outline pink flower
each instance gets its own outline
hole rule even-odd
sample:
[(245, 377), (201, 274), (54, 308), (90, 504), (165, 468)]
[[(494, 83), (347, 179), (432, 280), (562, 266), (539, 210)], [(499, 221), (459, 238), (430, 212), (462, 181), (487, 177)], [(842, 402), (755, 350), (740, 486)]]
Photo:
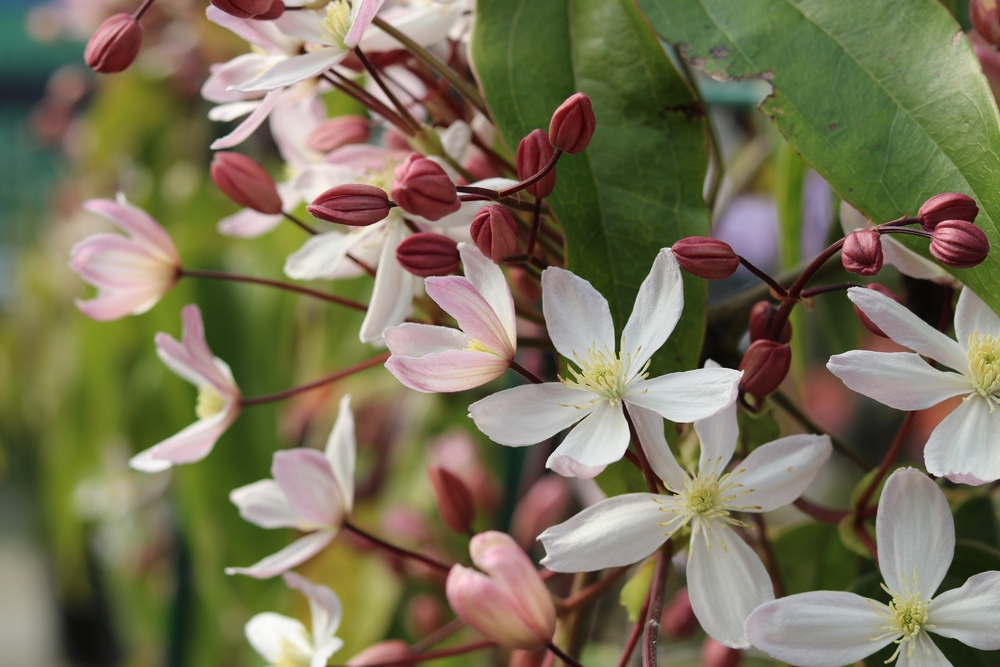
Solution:
[(87, 282), (98, 288), (98, 297), (87, 301), (77, 300), (75, 305), (87, 316), (100, 321), (114, 320), (130, 314), (140, 314), (150, 309), (178, 280), (181, 260), (176, 248), (166, 231), (148, 214), (127, 202), (120, 193), (117, 201), (105, 199), (90, 200), (83, 205), (86, 210), (105, 216), (129, 234), (128, 238), (114, 234), (98, 234), (87, 238), (76, 244), (70, 251), (70, 267)]
[(173, 465), (198, 461), (209, 455), (217, 440), (239, 415), (241, 394), (226, 363), (213, 355), (205, 340), (203, 322), (199, 308), (195, 305), (188, 305), (182, 310), (183, 334), (181, 343), (165, 333), (158, 333), (155, 339), (158, 357), (173, 371), (199, 388), (199, 393), (196, 411), (199, 420), (171, 437), (133, 457), (129, 463), (132, 468), (145, 472), (157, 472), (168, 469)]

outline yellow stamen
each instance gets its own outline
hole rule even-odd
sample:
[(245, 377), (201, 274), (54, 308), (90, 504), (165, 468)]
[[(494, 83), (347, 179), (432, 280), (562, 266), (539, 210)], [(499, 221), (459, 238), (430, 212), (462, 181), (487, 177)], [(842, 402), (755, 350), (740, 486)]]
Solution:
[(312, 656), (303, 650), (303, 648), (283, 637), (280, 641), (280, 651), (274, 664), (274, 667), (308, 667), (311, 663)]
[[(870, 601), (876, 613), (888, 622), (881, 628), (887, 632), (869, 641), (877, 641), (890, 635), (901, 634), (899, 638), (893, 640), (898, 646), (894, 653), (884, 664), (889, 664), (899, 657), (904, 645), (907, 645), (906, 658), (911, 655), (917, 638), (922, 630), (935, 628), (930, 622), (927, 608), (930, 600), (922, 598), (922, 593), (918, 589), (918, 572), (914, 570), (910, 589), (904, 588), (902, 594), (894, 594), (882, 583), (882, 588), (892, 596), (888, 613), (880, 610), (873, 601)], [(929, 656), (931, 650), (925, 649)]]
[(978, 394), (987, 400), (991, 414), (999, 403), (998, 396), (1000, 392), (1000, 340), (990, 334), (982, 336), (977, 331), (970, 335), (968, 342), (967, 358), (969, 366), (969, 372), (967, 376)]
[(216, 388), (211, 385), (204, 385), (199, 390), (196, 409), (195, 412), (199, 419), (207, 419), (223, 411), (226, 406), (226, 402)]
[(649, 360), (638, 373), (630, 378), (625, 377), (632, 365), (632, 353), (627, 354), (624, 360), (609, 349), (597, 350), (596, 344), (587, 350), (585, 359), (574, 353), (574, 361), (581, 371), (569, 366), (570, 378), (558, 377), (566, 387), (582, 389), (597, 395), (606, 400), (613, 406), (620, 405), (621, 399), (633, 383), (646, 378)]
[(492, 354), (496, 356), (500, 356), (499, 354), (478, 340), (472, 339), (465, 350), (476, 352), (483, 352)]
[(327, 15), (322, 22), (322, 29), (327, 33), (330, 38), (331, 43), (347, 50), (348, 48), (344, 40), (352, 25), (351, 14), (351, 8), (349, 4), (346, 0), (336, 0), (327, 7)]

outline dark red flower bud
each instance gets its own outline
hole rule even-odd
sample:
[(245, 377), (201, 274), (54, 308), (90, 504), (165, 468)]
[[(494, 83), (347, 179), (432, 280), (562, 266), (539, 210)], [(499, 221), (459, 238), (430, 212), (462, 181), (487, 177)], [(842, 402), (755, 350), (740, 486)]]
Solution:
[(701, 665), (704, 667), (738, 667), (742, 660), (743, 653), (739, 650), (727, 647), (719, 643), (710, 637), (706, 637), (702, 646), (701, 657)]
[(420, 232), (412, 235), (403, 240), (397, 247), (396, 254), (397, 261), (406, 270), (416, 275), (424, 277), (448, 275), (456, 270), (460, 265), (460, 258), (456, 241), (440, 234), (429, 232)]
[(717, 280), (727, 278), (734, 274), (739, 265), (740, 260), (729, 244), (717, 239), (696, 236), (681, 239), (674, 244), (671, 249), (680, 266), (690, 273), (701, 278)]
[(578, 153), (584, 150), (590, 142), (596, 128), (596, 122), (590, 98), (585, 94), (581, 92), (571, 96), (556, 109), (551, 119), (548, 135), (552, 146), (570, 154)]
[(238, 204), (264, 214), (279, 214), (282, 210), (282, 202), (273, 179), (264, 168), (250, 158), (238, 153), (226, 152), (216, 152), (210, 170), (212, 179), (223, 193)]
[(127, 69), (134, 61), (142, 44), (144, 29), (140, 22), (128, 14), (122, 13), (110, 17), (97, 29), (87, 44), (84, 56), (87, 65), (97, 72), (104, 73), (115, 73)]
[(330, 188), (321, 194), (307, 207), (307, 211), (316, 218), (329, 222), (353, 226), (367, 226), (385, 219), (390, 211), (391, 204), (386, 193), (378, 187), (362, 184), (345, 184)]
[(428, 474), (430, 478), (440, 514), (443, 521), (449, 528), (458, 533), (463, 533), (469, 530), (475, 517), (475, 503), (472, 493), (460, 478), (442, 466), (435, 464), (428, 467)]
[(461, 204), (459, 200), (455, 184), (441, 166), (429, 159), (412, 152), (407, 158), (394, 172), (395, 179), (392, 189), (392, 199), (406, 211), (432, 221), (436, 221), (458, 210)]
[(969, 4), (970, 19), (975, 31), (995, 46), (1000, 46), (1000, 8), (995, 0), (971, 0)]
[(314, 150), (322, 152), (329, 152), (346, 145), (363, 143), (367, 142), (370, 136), (370, 124), (368, 120), (360, 116), (346, 115), (331, 119), (323, 123), (310, 133), (306, 142), (308, 147)]
[[(516, 158), (517, 172), (519, 180), (524, 181), (541, 171), (550, 161), (554, 153), (554, 149), (545, 132), (540, 129), (536, 129), (522, 139), (518, 146)], [(544, 177), (525, 190), (537, 198), (544, 198), (549, 196), (554, 188), (556, 180), (556, 171), (553, 169)]]
[(883, 255), (879, 232), (872, 230), (857, 230), (849, 234), (845, 239), (842, 249), (842, 264), (847, 271), (866, 277), (875, 275), (879, 273), (883, 264)]
[(258, 15), (267, 13), (272, 10), (272, 0), (210, 0), (211, 4), (226, 13), (239, 18), (252, 18)]
[(740, 386), (743, 390), (759, 399), (765, 397), (777, 389), (789, 370), (791, 359), (791, 348), (786, 344), (765, 340), (757, 340), (751, 344), (740, 363), (739, 370), (744, 371)]
[[(749, 318), (749, 335), (751, 343), (757, 340), (769, 340), (771, 327), (778, 309), (775, 305), (765, 301), (759, 301), (752, 307)], [(779, 342), (788, 343), (792, 334), (792, 330), (790, 322), (786, 320), (779, 337)]]
[(694, 633), (698, 626), (698, 621), (694, 614), (690, 601), (687, 588), (681, 588), (664, 607), (661, 617), (661, 630), (670, 639), (675, 640), (684, 639)]
[(947, 220), (941, 222), (935, 227), (930, 244), (930, 251), (933, 257), (946, 266), (957, 268), (968, 268), (976, 266), (985, 260), (990, 251), (990, 244), (984, 232), (972, 223), (960, 220)]
[(505, 259), (515, 254), (518, 247), (518, 230), (516, 222), (507, 208), (499, 204), (491, 204), (484, 207), (476, 214), (470, 229), (471, 236), (479, 249), (484, 255), (491, 258), (493, 262), (499, 264)]
[(285, 6), (283, 0), (273, 0), (271, 6), (266, 12), (257, 15), (253, 17), (256, 20), (275, 20), (281, 17), (285, 10)]
[(921, 207), (918, 214), (921, 226), (928, 231), (933, 231), (937, 224), (945, 220), (962, 220), (972, 223), (978, 215), (979, 209), (974, 199), (968, 196), (958, 193), (942, 193), (928, 199)]
[[(867, 330), (876, 335), (881, 337), (888, 338), (888, 336), (876, 325), (859, 309), (857, 305), (854, 305), (854, 310), (856, 315)], [(867, 288), (878, 292), (898, 302), (901, 302), (898, 296), (888, 288), (880, 284), (873, 283), (866, 286)]]

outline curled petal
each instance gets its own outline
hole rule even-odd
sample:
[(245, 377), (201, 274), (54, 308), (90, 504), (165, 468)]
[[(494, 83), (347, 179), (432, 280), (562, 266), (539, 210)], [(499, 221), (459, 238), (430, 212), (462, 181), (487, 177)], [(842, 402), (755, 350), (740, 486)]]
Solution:
[(349, 513), (353, 508), (354, 488), (354, 479), (356, 456), (355, 420), (350, 405), (351, 398), (349, 394), (341, 398), (337, 417), (328, 439), (324, 453), (339, 488), (342, 492), (342, 501), (345, 511)]
[(247, 139), (267, 118), (279, 101), (283, 88), (278, 88), (269, 91), (243, 122), (229, 134), (213, 142), (209, 147), (213, 150), (220, 150), (237, 146)]
[(322, 530), (307, 535), (297, 540), (280, 551), (265, 558), (253, 565), (245, 568), (237, 567), (226, 568), (225, 572), (230, 575), (241, 574), (259, 579), (267, 579), (283, 573), (310, 559), (321, 551), (332, 541), (336, 534), (337, 530)]
[(312, 636), (314, 645), (318, 646), (324, 643), (335, 634), (340, 624), (343, 614), (342, 604), (338, 597), (329, 587), (317, 584), (293, 572), (284, 574), (283, 579), (288, 587), (301, 591), (307, 598), (309, 602), (312, 620)]
[(461, 330), (484, 345), (499, 356), (513, 358), (515, 350), (512, 348), (509, 334), (492, 307), (467, 278), (455, 276), (431, 277), (425, 280), (426, 293), (449, 314), (455, 318)]
[(296, 527), (302, 529), (306, 529), (300, 516), (293, 510), (280, 486), (273, 479), (265, 479), (236, 489), (230, 492), (229, 498), (238, 508), (242, 518), (263, 528)]
[(460, 349), (428, 354), (418, 358), (393, 355), (386, 363), (386, 368), (405, 386), (418, 391), (429, 393), (448, 393), (462, 391), (483, 385), (503, 375), (509, 367), (509, 361), (490, 353)]
[(176, 434), (133, 457), (129, 463), (132, 468), (144, 472), (160, 472), (176, 464), (190, 463), (201, 460), (209, 454), (217, 441), (237, 416), (238, 408), (234, 406), (231, 410), (224, 411), (205, 419), (199, 420)]
[(344, 515), (343, 493), (334, 476), (329, 462), (323, 453), (316, 450), (304, 448), (277, 451), (273, 456), (272, 475), (284, 493), (290, 505), (301, 518), (315, 526), (335, 527), (339, 525)]

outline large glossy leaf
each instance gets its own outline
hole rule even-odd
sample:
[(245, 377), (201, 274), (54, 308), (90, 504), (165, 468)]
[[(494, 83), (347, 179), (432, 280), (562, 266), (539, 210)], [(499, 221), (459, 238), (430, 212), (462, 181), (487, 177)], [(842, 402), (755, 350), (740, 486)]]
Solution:
[[(1000, 169), (1000, 135), (996, 105), (969, 44), (950, 14), (934, 0), (751, 0), (637, 0), (654, 27), (665, 40), (679, 45), (686, 58), (715, 78), (762, 76), (771, 82), (775, 92), (760, 105), (794, 148), (850, 203), (879, 222), (914, 213), (928, 196), (945, 191), (960, 191), (976, 198), (982, 210), (978, 221), (995, 247), (1000, 243), (1000, 190), (995, 186)], [(996, 253), (978, 268), (954, 272), (998, 311), (1000, 307), (1000, 257)]]
[[(556, 190), (548, 200), (564, 228), (567, 241), (567, 268), (588, 279), (608, 300), (618, 328), (627, 320), (638, 289), (658, 250), (685, 236), (708, 234), (708, 213), (701, 194), (708, 161), (703, 114), (693, 95), (673, 67), (653, 32), (630, 0), (481, 0), (478, 4), (472, 53), (477, 73), (506, 146), (513, 151), (522, 137), (535, 128), (547, 129), (552, 112), (567, 97), (580, 90), (592, 98), (598, 128), (587, 151), (565, 156), (559, 164)], [(653, 373), (695, 365), (704, 323), (705, 285), (685, 275), (685, 314), (670, 340), (654, 360)]]

